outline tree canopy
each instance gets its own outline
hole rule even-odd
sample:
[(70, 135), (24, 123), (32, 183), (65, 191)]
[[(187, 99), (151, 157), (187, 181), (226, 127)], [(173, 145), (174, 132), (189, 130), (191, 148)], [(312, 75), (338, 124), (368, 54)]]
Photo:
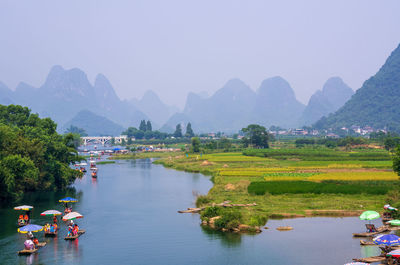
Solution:
[(70, 164), (80, 160), (76, 148), (76, 137), (70, 133), (63, 136), (56, 132), (57, 125), (49, 118), (42, 119), (36, 114), (32, 114), (28, 108), (15, 105), (4, 106), (0, 104), (0, 202), (8, 200), (14, 200), (22, 198), (25, 192), (39, 190), (47, 190), (64, 189), (74, 182), (76, 178), (81, 176), (80, 173), (70, 168)]
[(260, 125), (255, 124), (251, 124), (241, 130), (244, 133), (245, 137), (243, 137), (243, 142), (245, 146), (249, 146), (259, 148), (269, 148), (269, 142), (268, 144), (269, 139), (269, 135), (265, 127)]

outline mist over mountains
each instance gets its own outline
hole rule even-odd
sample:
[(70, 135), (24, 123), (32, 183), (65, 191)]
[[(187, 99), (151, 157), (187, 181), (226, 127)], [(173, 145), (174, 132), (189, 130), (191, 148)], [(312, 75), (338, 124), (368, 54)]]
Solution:
[(38, 88), (22, 82), (12, 91), (0, 82), (0, 104), (19, 104), (30, 108), (42, 117), (50, 117), (58, 123), (60, 132), (71, 125), (77, 126), (86, 130), (89, 134), (102, 135), (117, 135), (125, 128), (130, 126), (137, 127), (141, 120), (151, 120), (153, 128), (172, 133), (178, 123), (186, 124), (190, 121), (196, 133), (221, 131), (231, 133), (236, 132), (251, 123), (256, 123), (269, 127), (273, 125), (285, 128), (294, 128), (308, 125), (340, 108), (354, 92), (338, 77), (329, 79), (321, 90), (317, 91), (311, 98), (307, 107), (297, 100), (293, 89), (286, 80), (278, 76), (265, 79), (256, 91), (239, 79), (231, 79), (225, 85), (210, 96), (205, 93), (189, 93), (183, 111), (179, 113), (177, 108), (169, 106), (162, 102), (156, 93), (148, 90), (141, 99), (120, 100), (109, 80), (102, 74), (97, 74), (93, 86), (89, 81), (86, 74), (82, 70), (75, 68), (67, 70), (60, 66), (54, 66), (50, 71), (44, 83)]

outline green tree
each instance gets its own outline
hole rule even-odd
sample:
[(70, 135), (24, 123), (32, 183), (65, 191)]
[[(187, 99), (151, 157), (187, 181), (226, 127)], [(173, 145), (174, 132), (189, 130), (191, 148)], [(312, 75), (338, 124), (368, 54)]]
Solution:
[(152, 125), (150, 121), (151, 120), (148, 120), (146, 126), (146, 131), (147, 131), (151, 132), (152, 130)]
[(197, 137), (192, 137), (191, 139), (191, 143), (193, 152), (200, 152), (200, 145), (201, 143), (199, 138)]
[(399, 145), (395, 148), (393, 156), (393, 168), (394, 172), (396, 172), (400, 177), (400, 145)]
[(242, 131), (245, 135), (244, 139), (243, 137), (243, 142), (245, 146), (253, 146), (259, 148), (269, 148), (269, 144), (268, 143), (269, 139), (269, 135), (264, 126), (261, 126), (256, 124), (252, 124), (242, 129)]
[(70, 127), (65, 130), (65, 133), (79, 134), (81, 137), (88, 136), (88, 135), (84, 129), (80, 128), (79, 128), (76, 126), (70, 125)]
[(186, 131), (185, 136), (186, 137), (190, 138), (194, 136), (194, 133), (192, 129), (191, 123), (189, 122), (186, 127)]
[(141, 120), (140, 124), (139, 129), (140, 130), (144, 132), (145, 132), (147, 128), (146, 121), (145, 120)]
[(176, 129), (173, 135), (175, 138), (181, 138), (182, 136), (182, 131), (181, 124), (177, 124), (176, 127)]

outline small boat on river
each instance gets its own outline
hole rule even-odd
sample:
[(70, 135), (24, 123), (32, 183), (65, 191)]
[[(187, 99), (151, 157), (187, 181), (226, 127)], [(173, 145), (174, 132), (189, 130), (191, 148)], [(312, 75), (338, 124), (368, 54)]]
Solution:
[(74, 240), (81, 236), (81, 235), (85, 233), (85, 230), (79, 230), (77, 234), (78, 235), (72, 236), (67, 236), (63, 239), (68, 240)]
[(375, 229), (375, 231), (371, 232), (357, 233), (353, 233), (353, 237), (371, 237), (375, 235), (377, 235), (381, 233), (387, 232), (389, 231), (389, 227), (385, 225), (384, 225)]
[(30, 255), (38, 251), (37, 247), (36, 249), (32, 249), (30, 250), (24, 249), (20, 251), (18, 251), (18, 255)]
[(368, 241), (360, 240), (360, 245), (363, 246), (375, 245), (374, 242), (370, 241)]

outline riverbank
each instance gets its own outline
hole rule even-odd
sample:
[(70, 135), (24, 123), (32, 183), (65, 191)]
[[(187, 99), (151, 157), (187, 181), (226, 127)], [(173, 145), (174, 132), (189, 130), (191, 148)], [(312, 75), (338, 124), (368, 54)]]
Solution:
[[(226, 201), (230, 201), (236, 204), (246, 204), (255, 203), (255, 207), (245, 207), (234, 209), (241, 213), (242, 223), (252, 225), (263, 225), (260, 220), (265, 220), (269, 218), (285, 218), (319, 216), (358, 216), (362, 211), (369, 210), (382, 211), (382, 207), (387, 199), (386, 191), (398, 183), (398, 176), (391, 169), (391, 160), (362, 160), (353, 150), (351, 159), (312, 161), (299, 158), (279, 159), (256, 156), (246, 156), (240, 153), (219, 153), (204, 155), (191, 154), (187, 156), (172, 154), (164, 154), (164, 157), (154, 162), (163, 165), (168, 168), (190, 172), (197, 172), (212, 176), (214, 185), (207, 195), (200, 195), (197, 200), (197, 206), (207, 207)], [(336, 190), (316, 193), (301, 191), (303, 187), (299, 187), (297, 191), (283, 191), (270, 190), (263, 193), (252, 193), (249, 189), (250, 184), (271, 184), (272, 182), (285, 184), (289, 186), (316, 183), (324, 188), (332, 184)], [(365, 150), (359, 156), (373, 156), (377, 151), (366, 154)], [(383, 191), (378, 191), (380, 187)]]

